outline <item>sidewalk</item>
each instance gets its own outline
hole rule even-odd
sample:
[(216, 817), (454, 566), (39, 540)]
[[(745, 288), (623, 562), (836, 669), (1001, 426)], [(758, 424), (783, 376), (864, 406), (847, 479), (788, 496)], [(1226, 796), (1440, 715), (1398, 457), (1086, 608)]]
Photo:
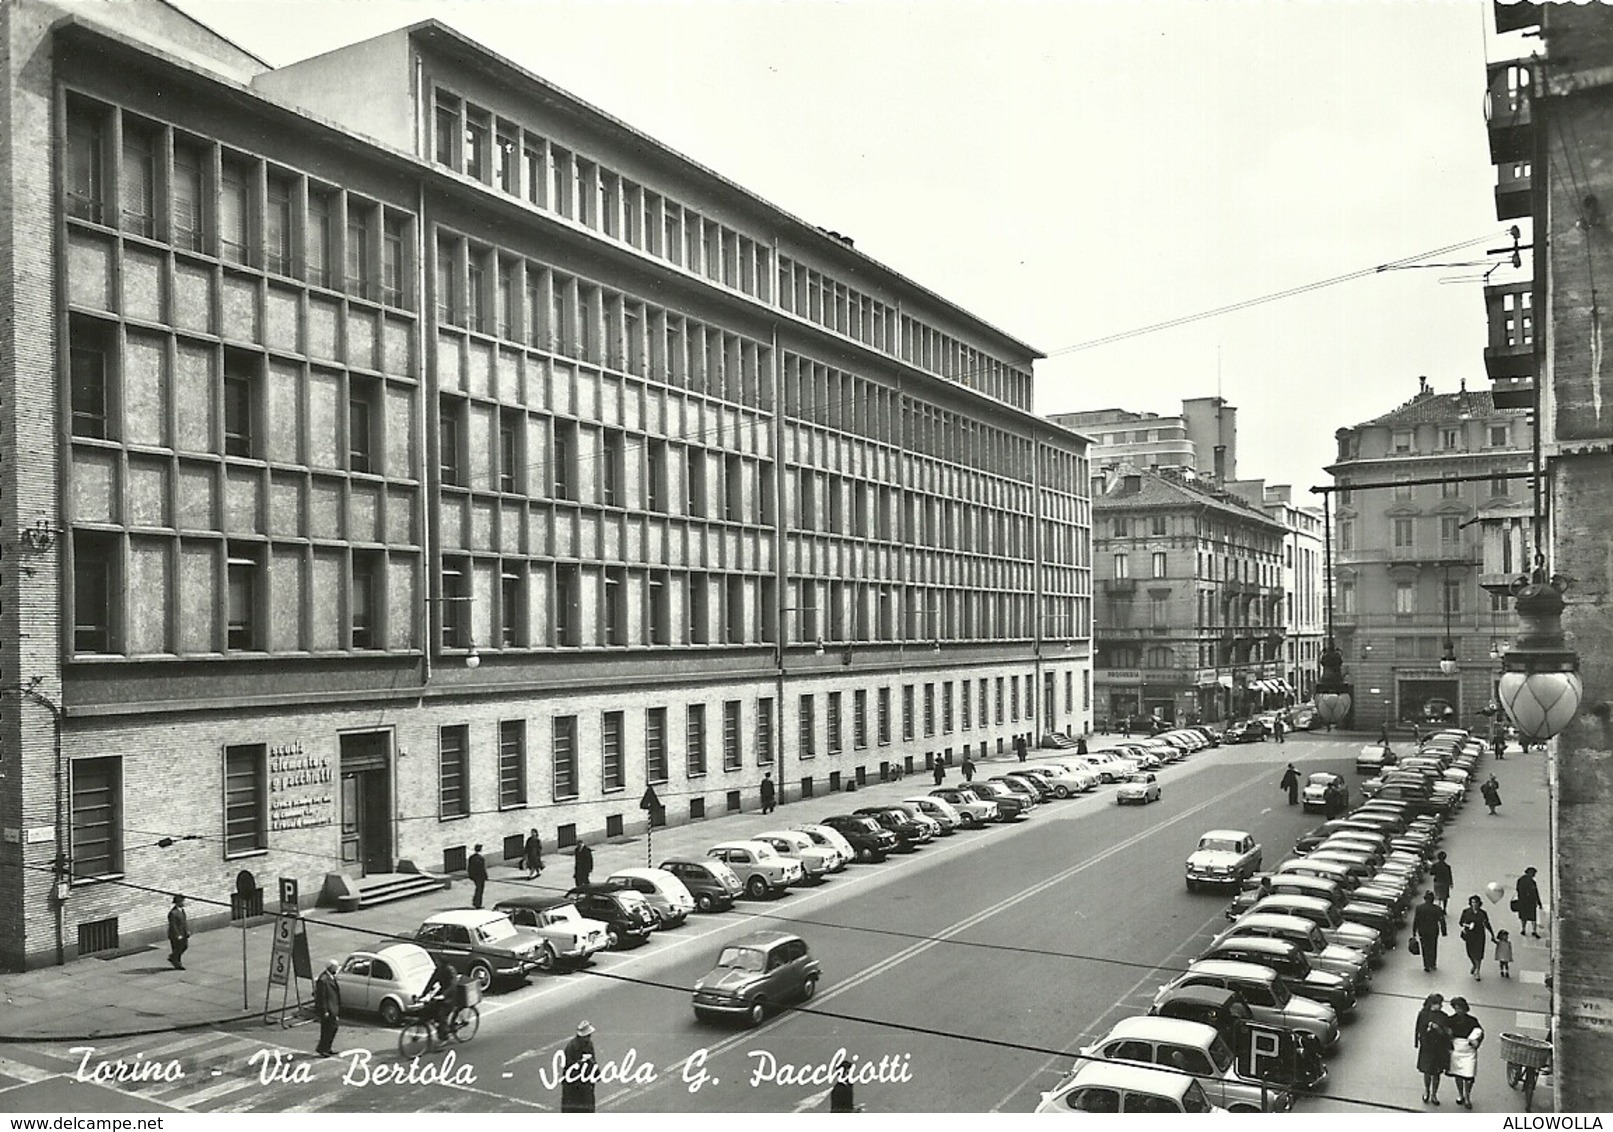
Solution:
[[(1440, 1108), (1424, 1105), (1412, 1036), (1414, 1020), (1425, 996), (1434, 993), (1465, 998), (1485, 1031), (1473, 1093), (1474, 1112), (1522, 1113), (1523, 1096), (1507, 1086), (1500, 1037), (1503, 1030), (1544, 1038), (1550, 1023), (1550, 993), (1544, 982), (1550, 969), (1552, 892), (1545, 891), (1548, 881), (1549, 810), (1546, 754), (1532, 752), (1480, 760), (1467, 801), (1439, 843), (1453, 868), (1453, 888), (1448, 911), (1450, 937), (1441, 940), (1437, 971), (1428, 973), (1403, 945), (1390, 952), (1375, 977), (1373, 992), (1362, 999), (1354, 1022), (1344, 1027), (1326, 1093), (1303, 1104), (1306, 1111), (1363, 1113), (1360, 1105), (1344, 1103), (1345, 1098), (1434, 1113), (1466, 1112), (1455, 1106), (1454, 1082), (1447, 1078), (1439, 1088)], [(1493, 957), (1484, 959), (1481, 981), (1472, 978), (1456, 922), (1470, 895), (1482, 895), (1494, 929), (1510, 931), (1514, 949), (1511, 979), (1502, 980)], [(1518, 918), (1509, 908), (1515, 879), (1530, 865), (1536, 866), (1546, 908), (1540, 912), (1541, 939), (1520, 937)], [(1488, 814), (1477, 785), (1493, 772), (1498, 780), (1503, 803), (1495, 817)], [(1536, 1112), (1554, 1111), (1554, 1077), (1541, 1076), (1533, 1104)], [(1505, 886), (1505, 893), (1493, 903), (1485, 891), (1491, 881)]]
[[(245, 929), (227, 926), (194, 934), (182, 970), (168, 965), (165, 944), (107, 959), (83, 958), (62, 966), (0, 975), (0, 1043), (106, 1038), (224, 1024), (263, 1015), (274, 924), (271, 917)], [(934, 787), (931, 773), (919, 771), (902, 779), (804, 800), (790, 790), (774, 813), (763, 816), (758, 808), (593, 844), (593, 879), (600, 880), (619, 867), (654, 864), (672, 857), (700, 857), (714, 843), (926, 793)], [(450, 890), (348, 913), (322, 908), (305, 912), (310, 960), (316, 972), (324, 959), (377, 945), (391, 935), (413, 931), (432, 911), (469, 905), (470, 885), (458, 877)], [(489, 907), (509, 894), (536, 889), (563, 893), (573, 885), (570, 853), (550, 853), (542, 877), (529, 883), (524, 868), (501, 862), (491, 863), (484, 905)], [(1018, 764), (1012, 753), (978, 760), (976, 778), (985, 780)], [(1118, 735), (1088, 737), (1094, 751), (1123, 741)], [(1043, 749), (1031, 751), (1030, 760), (1054, 759), (1074, 752)], [(963, 782), (956, 764), (947, 770), (947, 784)], [(277, 986), (268, 1006), (278, 1011), (281, 995)], [(746, 805), (760, 807), (754, 790), (747, 792)], [(301, 983), (305, 1002), (311, 995), (311, 985)]]

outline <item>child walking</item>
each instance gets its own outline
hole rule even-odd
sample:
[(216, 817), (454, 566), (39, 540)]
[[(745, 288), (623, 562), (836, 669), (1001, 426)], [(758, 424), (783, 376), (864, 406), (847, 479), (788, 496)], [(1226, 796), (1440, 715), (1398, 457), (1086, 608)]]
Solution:
[(1500, 974), (1502, 978), (1510, 978), (1510, 966), (1513, 959), (1513, 947), (1507, 930), (1497, 931), (1495, 945), (1495, 956), (1500, 968)]

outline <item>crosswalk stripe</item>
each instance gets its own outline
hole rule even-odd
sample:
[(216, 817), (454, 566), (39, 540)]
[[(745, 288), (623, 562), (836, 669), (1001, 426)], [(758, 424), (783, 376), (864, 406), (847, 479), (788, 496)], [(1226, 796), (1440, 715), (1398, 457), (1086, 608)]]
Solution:
[(35, 1066), (0, 1057), (0, 1075), (11, 1077), (26, 1084), (30, 1084), (47, 1079), (56, 1075), (49, 1071)]
[[(195, 1110), (218, 1098), (225, 1098), (249, 1089), (256, 1090), (262, 1089), (259, 1083), (254, 1077), (237, 1077), (223, 1079), (211, 1085), (196, 1091), (183, 1098), (183, 1107)], [(223, 1107), (212, 1111), (238, 1111), (238, 1109)]]

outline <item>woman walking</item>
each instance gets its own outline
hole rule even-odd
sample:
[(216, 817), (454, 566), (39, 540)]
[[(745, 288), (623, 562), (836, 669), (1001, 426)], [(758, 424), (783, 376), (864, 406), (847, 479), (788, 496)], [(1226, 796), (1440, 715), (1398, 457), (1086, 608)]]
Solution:
[(1489, 816), (1494, 816), (1498, 808), (1502, 803), (1497, 779), (1493, 774), (1481, 785), (1481, 793), (1483, 800), (1489, 811)]
[(1458, 1097), (1457, 1104), (1472, 1110), (1471, 1094), (1476, 1074), (1477, 1052), (1484, 1039), (1483, 1027), (1468, 1011), (1468, 1003), (1463, 997), (1453, 997), (1450, 1002), (1453, 1012), (1448, 1024), (1452, 1042), (1449, 1073), (1455, 1081)]
[(1459, 917), (1459, 931), (1471, 964), (1471, 972), (1476, 981), (1481, 979), (1481, 965), (1486, 953), (1487, 943), (1494, 940), (1495, 934), (1479, 895), (1469, 897), (1468, 906)]
[(1414, 1046), (1417, 1050), (1417, 1069), (1423, 1075), (1424, 1087), (1423, 1102), (1439, 1106), (1437, 1093), (1442, 1076), (1449, 1070), (1452, 1041), (1448, 1025), (1448, 1017), (1443, 1010), (1443, 995), (1433, 994), (1427, 997), (1414, 1025)]

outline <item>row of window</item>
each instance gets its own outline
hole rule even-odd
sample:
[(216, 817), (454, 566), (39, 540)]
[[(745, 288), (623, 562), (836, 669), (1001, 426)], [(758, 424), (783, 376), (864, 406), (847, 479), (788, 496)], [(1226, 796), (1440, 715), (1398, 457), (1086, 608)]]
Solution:
[(354, 194), (213, 143), (75, 96), (68, 100), (64, 186), (66, 215), (176, 247), (401, 308), (412, 308), (410, 278), (411, 217)]
[[(1427, 525), (1412, 516), (1399, 516), (1390, 519), (1390, 543), (1393, 548), (1401, 550), (1414, 549), (1418, 544), (1418, 527)], [(1437, 521), (1438, 539), (1440, 546), (1452, 550), (1461, 546), (1464, 526), (1470, 522), (1459, 515), (1432, 516)], [(1352, 551), (1356, 549), (1355, 520), (1348, 518), (1338, 520), (1337, 542), (1340, 551)]]

